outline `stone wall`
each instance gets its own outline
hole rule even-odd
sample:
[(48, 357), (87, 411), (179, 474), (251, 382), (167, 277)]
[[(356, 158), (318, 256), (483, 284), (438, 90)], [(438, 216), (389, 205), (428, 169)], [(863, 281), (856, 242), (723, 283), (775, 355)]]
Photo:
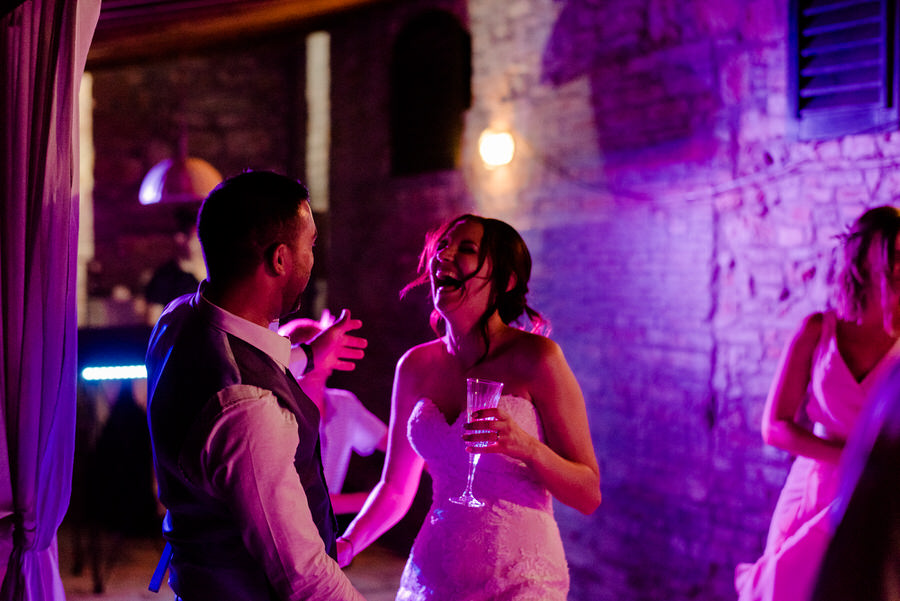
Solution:
[(731, 599), (733, 566), (757, 558), (790, 457), (761, 443), (759, 429), (762, 406), (781, 348), (804, 314), (826, 304), (833, 237), (866, 206), (891, 202), (897, 193), (892, 168), (897, 158), (898, 134), (858, 136), (816, 143), (799, 143), (786, 137), (787, 4), (773, 1), (615, 2), (528, 0), (506, 3), (469, 1), (475, 68), (470, 133), (499, 120), (512, 130), (523, 149), (511, 170), (518, 185), (498, 196), (485, 187), (486, 177), (473, 177), (476, 198), (524, 230), (536, 256), (535, 302), (557, 323), (555, 337), (565, 349), (585, 391), (603, 475), (604, 505), (590, 518), (559, 508), (573, 575), (573, 599)]
[[(338, 380), (386, 419), (393, 365), (404, 349), (429, 337), (425, 291), (400, 301), (396, 293), (412, 278), (424, 232), (445, 217), (470, 209), (507, 220), (522, 232), (534, 256), (531, 303), (547, 315), (584, 391), (602, 474), (603, 504), (591, 517), (557, 506), (572, 573), (572, 600), (733, 600), (733, 568), (761, 553), (770, 514), (791, 458), (762, 444), (758, 430), (762, 407), (782, 346), (805, 314), (826, 306), (834, 236), (867, 206), (892, 202), (897, 192), (898, 133), (855, 136), (820, 142), (796, 142), (786, 136), (786, 3), (770, 0), (622, 0), (613, 3), (588, 0), (414, 0), (380, 3), (325, 23), (332, 37), (332, 137), (329, 242), (323, 249), (330, 308), (348, 307), (364, 321), (371, 348), (364, 364)], [(297, 38), (160, 64), (134, 66), (95, 74), (98, 206), (115, 207), (118, 236), (98, 218), (106, 253), (125, 244), (137, 209), (113, 197), (135, 197), (140, 175), (164, 154), (159, 136), (146, 128), (160, 113), (162, 91), (188, 73), (198, 133), (190, 149), (227, 173), (252, 164), (302, 174), (302, 94), (297, 93), (302, 35)], [(392, 42), (404, 24), (429, 7), (450, 11), (471, 31), (473, 48), (473, 107), (467, 112), (462, 162), (456, 171), (401, 178), (390, 177), (389, 65)], [(506, 168), (487, 171), (475, 155), (475, 139), (486, 126), (508, 127), (518, 142), (516, 159)], [(415, 517), (401, 525), (397, 545), (408, 544)], [(118, 261), (135, 263), (120, 249)]]

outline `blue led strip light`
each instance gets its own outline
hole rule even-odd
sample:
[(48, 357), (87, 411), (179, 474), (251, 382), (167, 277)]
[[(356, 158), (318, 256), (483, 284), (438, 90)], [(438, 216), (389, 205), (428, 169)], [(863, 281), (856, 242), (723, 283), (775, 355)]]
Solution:
[(82, 379), (87, 381), (108, 380), (120, 380), (143, 379), (147, 377), (146, 368), (144, 365), (119, 365), (117, 366), (98, 366), (86, 367), (82, 370), (81, 375)]

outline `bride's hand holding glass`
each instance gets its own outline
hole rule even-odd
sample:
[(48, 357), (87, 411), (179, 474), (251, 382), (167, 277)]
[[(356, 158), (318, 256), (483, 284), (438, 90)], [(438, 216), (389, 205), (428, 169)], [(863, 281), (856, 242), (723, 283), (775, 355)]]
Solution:
[[(494, 408), (498, 406), (504, 383), (478, 378), (467, 378), (466, 382), (467, 390), (467, 401), (466, 405), (467, 423), (471, 423), (475, 413), (481, 410)], [(449, 498), (451, 502), (474, 508), (481, 507), (485, 504), (474, 496), (473, 487), (475, 472), (480, 455), (473, 454), (469, 456), (467, 481), (464, 492), (457, 497)], [(478, 432), (478, 439), (466, 441), (477, 447), (484, 447), (492, 443), (486, 438), (497, 437), (489, 430)], [(471, 449), (467, 445), (467, 450)]]
[(519, 427), (509, 414), (502, 409), (496, 408), (489, 408), (473, 412), (472, 421), (464, 425), (466, 432), (462, 438), (467, 444), (467, 451), (471, 453), (499, 453), (515, 458), (525, 460), (535, 452), (533, 448), (534, 439)]
[(500, 421), (503, 417), (499, 408), (486, 408), (475, 411), (471, 414), (470, 419), (464, 426), (465, 432), (462, 437), (466, 444), (466, 452), (478, 454), (488, 452), (496, 452), (501, 436), (500, 432), (502, 425)]

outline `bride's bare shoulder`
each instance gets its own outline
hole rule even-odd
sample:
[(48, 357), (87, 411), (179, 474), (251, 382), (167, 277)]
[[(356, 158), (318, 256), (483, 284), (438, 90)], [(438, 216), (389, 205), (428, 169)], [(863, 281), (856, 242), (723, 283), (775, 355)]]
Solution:
[(521, 330), (515, 330), (514, 345), (519, 352), (534, 355), (541, 357), (558, 352), (560, 347), (556, 342), (546, 336)]
[(417, 345), (407, 350), (400, 358), (397, 365), (398, 369), (415, 369), (423, 365), (430, 364), (440, 357), (443, 350), (443, 345), (441, 339), (436, 339), (431, 341)]
[(533, 370), (550, 362), (564, 360), (560, 346), (553, 340), (545, 336), (519, 330), (515, 335), (510, 345), (512, 358), (515, 365), (527, 373), (533, 373)]

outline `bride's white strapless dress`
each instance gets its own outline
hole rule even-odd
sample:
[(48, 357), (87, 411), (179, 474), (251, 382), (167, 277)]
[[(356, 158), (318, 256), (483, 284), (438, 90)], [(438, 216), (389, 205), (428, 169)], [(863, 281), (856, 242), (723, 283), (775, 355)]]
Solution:
[[(469, 457), (462, 439), (465, 411), (451, 425), (431, 400), (422, 398), (415, 406), (408, 424), (408, 435), (414, 449), (425, 461), (433, 482), (432, 505), (416, 538), (401, 578), (397, 601), (565, 601), (569, 587), (568, 569), (558, 528), (553, 515), (551, 494), (529, 474), (522, 462), (501, 454), (483, 454), (477, 467), (474, 484), (474, 495), (486, 504), (482, 508), (471, 508), (453, 503), (447, 499), (460, 495), (465, 487)], [(508, 395), (501, 398), (500, 404), (524, 431), (543, 440), (543, 429), (533, 404), (526, 399)]]

